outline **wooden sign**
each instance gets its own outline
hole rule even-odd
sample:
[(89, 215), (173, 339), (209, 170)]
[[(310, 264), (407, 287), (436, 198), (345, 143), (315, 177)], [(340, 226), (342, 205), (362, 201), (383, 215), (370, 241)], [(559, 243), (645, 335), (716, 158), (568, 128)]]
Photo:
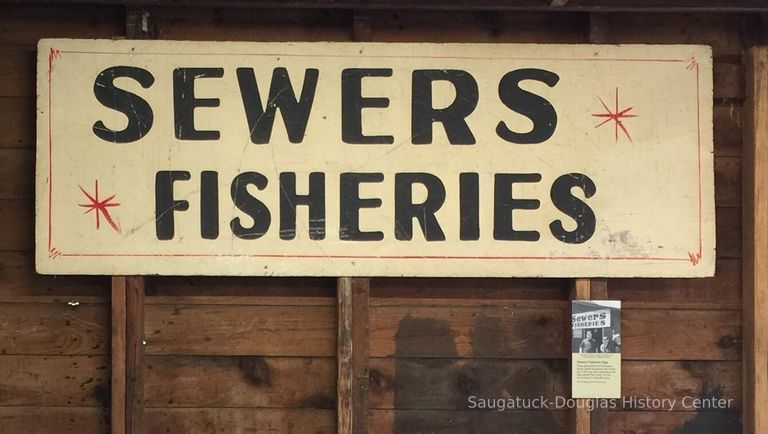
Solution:
[(712, 129), (712, 66), (708, 46), (628, 46), (469, 44), (279, 43), (222, 43), (48, 39), (39, 43), (36, 258), (38, 272), (56, 274), (145, 274), (385, 276), (584, 276), (712, 276), (715, 262), (715, 230)]

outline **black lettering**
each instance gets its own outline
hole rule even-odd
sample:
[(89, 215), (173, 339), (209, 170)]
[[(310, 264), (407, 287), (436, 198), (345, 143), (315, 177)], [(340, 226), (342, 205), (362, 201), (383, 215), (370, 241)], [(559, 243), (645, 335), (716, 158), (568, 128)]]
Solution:
[(383, 181), (384, 177), (383, 173), (342, 173), (340, 176), (340, 223), (339, 236), (341, 240), (356, 241), (379, 241), (384, 238), (383, 233), (379, 231), (368, 231), (364, 232), (360, 230), (360, 220), (359, 211), (363, 208), (377, 208), (381, 206), (382, 202), (380, 198), (360, 198), (359, 193), (359, 188), (360, 184), (365, 182), (374, 183), (379, 183)]
[(570, 173), (557, 178), (551, 188), (551, 199), (556, 208), (573, 219), (576, 223), (576, 229), (572, 231), (566, 231), (561, 220), (556, 220), (550, 224), (551, 232), (559, 241), (570, 244), (580, 244), (585, 242), (593, 236), (596, 228), (596, 218), (592, 209), (584, 202), (572, 194), (572, 188), (579, 187), (584, 193), (585, 198), (591, 198), (596, 192), (596, 185), (588, 176), (580, 173)]
[(460, 240), (465, 241), (474, 240), (478, 240), (480, 236), (479, 221), (479, 213), (480, 209), (479, 202), (479, 175), (476, 173), (461, 173), (459, 182), (460, 188)]
[(184, 200), (174, 200), (173, 191), (173, 185), (175, 181), (188, 181), (191, 177), (189, 171), (159, 171), (156, 173), (155, 188), (155, 211), (156, 235), (158, 240), (168, 240), (173, 239), (175, 231), (174, 214), (175, 211), (186, 211), (189, 207), (188, 201)]
[(116, 87), (114, 81), (118, 78), (126, 77), (135, 80), (145, 89), (150, 87), (154, 82), (154, 78), (150, 72), (142, 68), (126, 66), (114, 66), (104, 70), (95, 78), (93, 91), (97, 100), (104, 106), (120, 112), (127, 117), (128, 123), (125, 129), (118, 131), (109, 128), (100, 120), (93, 125), (93, 131), (95, 135), (105, 141), (115, 143), (127, 143), (137, 141), (146, 135), (152, 127), (154, 118), (152, 109), (146, 100), (132, 93)]
[(285, 172), (280, 174), (280, 238), (284, 240), (294, 239), (296, 235), (296, 207), (303, 204), (309, 208), (309, 235), (311, 240), (321, 240), (325, 238), (325, 174), (320, 172), (309, 173), (309, 194), (300, 196), (296, 192), (296, 174), (292, 172)]
[(540, 204), (539, 200), (533, 199), (517, 199), (513, 198), (513, 183), (535, 183), (541, 181), (541, 175), (537, 173), (529, 174), (495, 174), (495, 183), (494, 231), (493, 235), (495, 240), (526, 241), (538, 241), (541, 235), (536, 231), (519, 231), (514, 229), (513, 224), (513, 211), (517, 209), (534, 210), (539, 208)]
[(200, 207), (201, 229), (201, 237), (204, 239), (217, 239), (219, 234), (219, 198), (218, 173), (214, 171), (203, 171), (201, 174), (201, 203)]
[(204, 130), (200, 131), (195, 129), (194, 120), (194, 112), (197, 107), (219, 107), (220, 103), (219, 98), (195, 98), (195, 80), (199, 78), (219, 78), (223, 76), (223, 68), (178, 68), (173, 71), (174, 120), (175, 137), (180, 140), (217, 140), (221, 137), (219, 131)]
[[(395, 235), (397, 240), (411, 240), (413, 236), (413, 219), (416, 218), (420, 225), (426, 241), (445, 241), (445, 236), (434, 214), (444, 205), (446, 192), (442, 181), (434, 175), (426, 173), (396, 173), (395, 178)], [(427, 189), (427, 196), (423, 203), (413, 204), (413, 185), (417, 183), (421, 184)]]
[(240, 217), (234, 217), (229, 224), (233, 234), (239, 238), (243, 239), (252, 240), (262, 237), (267, 231), (271, 223), (271, 216), (269, 210), (264, 203), (257, 199), (248, 192), (247, 187), (253, 184), (259, 191), (263, 190), (267, 187), (268, 181), (264, 175), (254, 172), (245, 172), (236, 176), (232, 182), (230, 192), (234, 205), (240, 210), (253, 219), (253, 223), (249, 228), (242, 225)]
[(264, 144), (269, 143), (277, 110), (280, 110), (290, 143), (301, 143), (303, 140), (314, 99), (319, 75), (319, 69), (306, 69), (301, 94), (297, 100), (286, 68), (274, 68), (266, 108), (262, 105), (262, 101), (254, 73), (253, 68), (238, 68), (236, 72), (249, 127), (251, 142), (255, 144)]
[(385, 108), (389, 106), (389, 99), (384, 97), (362, 97), (362, 78), (367, 77), (392, 77), (392, 69), (388, 68), (371, 69), (365, 68), (353, 68), (342, 70), (342, 139), (345, 143), (356, 144), (391, 144), (395, 142), (393, 136), (389, 135), (365, 136), (362, 131), (362, 108)]
[[(433, 123), (438, 122), (442, 123), (448, 139), (451, 144), (475, 144), (476, 141), (465, 119), (473, 112), (478, 103), (479, 95), (477, 83), (472, 75), (465, 71), (459, 70), (414, 70), (412, 76), (412, 144), (427, 144), (432, 143)], [(432, 82), (438, 80), (450, 82), (455, 87), (456, 96), (453, 102), (445, 108), (437, 109), (432, 106)]]
[(518, 86), (522, 80), (534, 80), (542, 82), (552, 88), (559, 82), (559, 76), (552, 72), (540, 69), (520, 69), (509, 72), (499, 81), (499, 96), (502, 102), (510, 109), (529, 118), (533, 123), (533, 129), (526, 133), (519, 133), (511, 131), (503, 121), (499, 122), (496, 129), (497, 135), (501, 138), (511, 143), (522, 144), (533, 144), (545, 142), (554, 134), (557, 124), (557, 113), (549, 101), (537, 95), (522, 89)]

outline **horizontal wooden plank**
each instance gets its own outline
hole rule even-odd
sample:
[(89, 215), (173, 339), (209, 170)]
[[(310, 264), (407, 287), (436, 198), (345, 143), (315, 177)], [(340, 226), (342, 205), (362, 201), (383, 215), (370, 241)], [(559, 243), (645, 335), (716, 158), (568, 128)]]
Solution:
[(125, 11), (123, 7), (117, 6), (105, 6), (80, 4), (74, 5), (62, 5), (48, 4), (42, 5), (19, 4), (15, 5), (4, 5), (2, 14), (0, 14), (0, 44), (18, 44), (35, 45), (40, 38), (107, 38), (124, 35), (125, 29)]
[(0, 199), (0, 227), (6, 228), (0, 232), (0, 251), (32, 251), (34, 248), (34, 202), (28, 199), (20, 200), (4, 200)]
[(715, 153), (716, 157), (735, 156), (741, 156), (742, 150), (742, 109), (741, 105), (735, 102), (730, 102), (725, 105), (715, 105), (713, 109), (713, 129)]
[(472, 433), (477, 434), (497, 434), (501, 432), (508, 434), (521, 434), (542, 433), (553, 434), (566, 432), (567, 412), (563, 411), (539, 411), (533, 410), (527, 411), (507, 410), (502, 412), (497, 410), (373, 410), (369, 412), (368, 426), (371, 433), (421, 434), (425, 433), (458, 434)]
[(6, 45), (0, 45), (0, 97), (35, 97), (36, 70), (36, 52), (34, 46)]
[(716, 157), (714, 166), (715, 178), (715, 202), (718, 207), (741, 207), (741, 186), (742, 182), (741, 175), (742, 171), (741, 166), (741, 159), (737, 157)]
[(34, 197), (35, 189), (34, 183), (35, 163), (35, 152), (31, 149), (4, 149), (0, 148), (0, 172), (6, 175), (0, 186), (0, 199), (29, 199)]
[(605, 43), (628, 44), (638, 43), (649, 44), (695, 44), (712, 46), (715, 59), (723, 57), (734, 59), (738, 62), (744, 47), (739, 29), (742, 25), (743, 17), (739, 15), (709, 14), (704, 13), (696, 14), (673, 13), (659, 14), (634, 14), (608, 13), (599, 15), (606, 28), (604, 30), (606, 34)]
[[(570, 375), (568, 360), (559, 360), (433, 359), (373, 358), (370, 364), (370, 409), (406, 409), (458, 410), (467, 409), (470, 396), (489, 399), (498, 398), (527, 399), (545, 397), (553, 410), (563, 404), (557, 402), (557, 397), (569, 397)], [(729, 411), (739, 410), (741, 401), (741, 366), (739, 362), (624, 361), (622, 365), (622, 395), (626, 397), (649, 397), (655, 399), (675, 399), (674, 411), (695, 411), (683, 397), (733, 400)], [(613, 403), (618, 409), (625, 408), (625, 402), (616, 399)], [(627, 411), (631, 401), (627, 400)]]
[(30, 252), (0, 252), (0, 302), (24, 302), (65, 304), (70, 302), (91, 304), (109, 303), (109, 290), (110, 286), (109, 277), (103, 276), (52, 276), (36, 274), (34, 266), (34, 255)]
[(534, 398), (542, 396), (554, 400), (556, 396), (567, 396), (570, 390), (569, 364), (566, 359), (552, 360), (447, 359), (423, 358), (371, 358), (369, 365), (370, 380), (369, 391), (369, 409), (455, 409), (460, 410), (467, 409), (469, 396), (492, 398)]
[(742, 231), (741, 208), (724, 208), (718, 207), (716, 210), (716, 250), (717, 258), (742, 258)]
[(658, 310), (637, 310), (623, 309), (622, 314), (622, 350), (624, 359), (645, 360), (739, 360), (741, 356), (741, 315), (739, 311), (680, 311)]
[(146, 321), (145, 330), (148, 343), (146, 347), (146, 355), (252, 355), (275, 356), (335, 356), (336, 332), (335, 308), (328, 306), (249, 306), (227, 305), (147, 305), (145, 312)]
[[(678, 362), (636, 361), (622, 361), (622, 396), (632, 397), (676, 400), (672, 410), (693, 412), (698, 411), (692, 405), (694, 399), (723, 399), (729, 402), (729, 408), (714, 410), (712, 411), (737, 411), (741, 406), (742, 397), (741, 376), (741, 362), (684, 361)], [(629, 401), (616, 400), (617, 406), (626, 410), (636, 410)]]
[(336, 286), (336, 278), (312, 278), (236, 277), (176, 277), (147, 277), (146, 282), (147, 297), (146, 304), (230, 304), (253, 305), (306, 305), (335, 306)]
[(741, 306), (741, 259), (722, 259), (717, 260), (715, 276), (711, 278), (685, 279), (681, 278), (663, 279), (608, 279), (608, 299), (615, 300), (621, 300), (623, 308), (638, 309), (714, 309), (740, 310)]
[(321, 434), (329, 434), (336, 433), (335, 411), (320, 409), (234, 409), (215, 408), (184, 409), (151, 408), (146, 410), (144, 421), (148, 433), (204, 433), (208, 434), (251, 433)]
[(109, 306), (102, 304), (95, 305), (87, 304), (71, 306), (66, 303), (0, 303), (0, 354), (59, 354), (96, 355), (109, 353)]
[(741, 101), (745, 98), (745, 75), (743, 66), (739, 63), (729, 63), (715, 62), (713, 69), (714, 93), (714, 99)]
[[(679, 11), (756, 12), (768, 10), (767, 6), (760, 0), (713, 0), (705, 2), (693, 0), (573, 0), (569, 2), (552, 4), (550, 0), (509, 0), (502, 2), (490, 0), (477, 1), (473, 0), (434, 0), (415, 2), (404, 0), (374, 0), (363, 2), (356, 0), (342, 0), (330, 2), (323, 0), (294, 0), (289, 3), (273, 0), (154, 0), (152, 4), (184, 7), (193, 6), (206, 6), (252, 8), (274, 8), (278, 7), (301, 8), (350, 9), (394, 9), (417, 10), (521, 10), (576, 11), (605, 11), (650, 12)], [(89, 3), (112, 4), (145, 5), (147, 0), (90, 0)], [(57, 0), (58, 4), (81, 3), (83, 0)], [(42, 0), (17, 0), (17, 2), (40, 3)]]
[[(34, 149), (35, 141), (35, 99), (26, 95), (25, 97), (0, 97), (0, 111), (3, 115), (0, 118), (0, 148), (21, 148)], [(28, 183), (32, 184), (32, 177), (30, 172), (29, 176), (24, 177)]]
[(330, 357), (317, 358), (240, 356), (236, 357), (185, 357), (149, 356), (145, 358), (144, 387), (145, 407), (227, 407), (282, 408), (311, 408), (334, 409), (336, 393), (336, 360)]
[(105, 356), (22, 356), (0, 355), (0, 362), (0, 398), (0, 406), (41, 406), (108, 407), (109, 387), (109, 358)]
[(490, 42), (501, 43), (505, 42), (524, 43), (586, 43), (587, 16), (578, 14), (557, 14), (508, 12), (496, 11), (492, 13), (467, 11), (461, 12), (439, 11), (377, 11), (371, 12), (371, 40), (379, 42)]
[(106, 410), (94, 407), (14, 407), (0, 406), (0, 427), (5, 433), (56, 434), (102, 434), (109, 431), (109, 422)]
[(293, 10), (287, 9), (255, 10), (217, 9), (215, 14), (205, 8), (150, 8), (149, 11), (157, 37), (161, 39), (183, 40), (282, 41), (348, 41), (351, 37), (351, 12), (332, 12), (317, 10)]
[[(562, 301), (558, 307), (553, 302), (539, 308), (513, 305), (483, 306), (371, 306), (370, 353), (372, 357), (514, 358), (567, 358), (569, 333), (568, 324), (569, 306), (567, 301)], [(623, 355), (626, 360), (738, 360), (740, 356), (740, 316), (738, 311), (698, 311), (638, 310), (624, 309), (622, 321), (622, 337), (625, 344)]]
[(513, 279), (491, 278), (372, 278), (371, 283), (371, 302), (378, 305), (415, 303), (414, 298), (426, 299), (422, 303), (435, 303), (429, 301), (436, 298), (441, 299), (440, 303), (446, 303), (447, 299), (454, 300), (458, 304), (486, 301), (493, 304), (497, 300), (560, 300), (567, 299), (570, 291), (568, 279)]
[(608, 432), (613, 433), (649, 433), (700, 434), (742, 434), (742, 429), (739, 412), (735, 411), (729, 412), (719, 412), (703, 411), (696, 413), (687, 412), (617, 411), (610, 411), (607, 416)]
[(370, 357), (465, 357), (560, 358), (565, 357), (565, 344), (569, 331), (563, 327), (567, 318), (565, 302), (561, 302), (556, 307), (518, 307), (514, 305), (461, 307), (453, 306), (370, 306)]

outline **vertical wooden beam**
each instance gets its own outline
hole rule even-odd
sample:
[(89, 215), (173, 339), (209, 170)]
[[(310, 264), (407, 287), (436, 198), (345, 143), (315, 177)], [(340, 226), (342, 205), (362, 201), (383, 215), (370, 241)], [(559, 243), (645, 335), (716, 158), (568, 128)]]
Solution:
[[(602, 13), (596, 13), (592, 12), (589, 17), (590, 21), (589, 36), (590, 43), (602, 44), (610, 43), (611, 24), (610, 15)], [(590, 430), (591, 434), (608, 434), (608, 409), (604, 408), (595, 408), (592, 412), (590, 418), (591, 425)], [(590, 298), (596, 300), (608, 300), (607, 282), (605, 279), (591, 279)]]
[[(337, 433), (342, 434), (367, 434), (369, 372), (368, 367), (369, 344), (368, 340), (370, 279), (344, 277), (337, 280), (338, 326), (337, 361), (338, 365), (337, 390)], [(353, 15), (352, 28), (352, 41), (369, 41), (371, 36), (370, 16), (368, 11), (355, 10)]]
[[(145, 432), (143, 425), (143, 366), (144, 344), (144, 279), (140, 276), (113, 276), (112, 280), (111, 297), (112, 328), (111, 345), (111, 434), (136, 434)], [(149, 37), (149, 28), (148, 13), (142, 8), (126, 7), (126, 37), (133, 39), (145, 39)]]
[[(591, 434), (591, 419), (589, 411), (585, 405), (577, 405), (576, 408), (569, 410), (569, 434)], [(591, 279), (584, 279), (580, 278), (574, 280), (571, 296), (572, 300), (589, 300), (591, 297), (592, 283)], [(585, 399), (579, 399), (578, 402), (583, 403)], [(570, 322), (565, 323), (570, 325)]]
[(144, 279), (140, 276), (131, 276), (127, 277), (115, 276), (112, 280), (112, 313), (111, 378), (111, 433), (116, 434), (136, 434), (146, 432), (143, 428), (143, 366), (144, 344)]
[[(590, 414), (590, 434), (608, 434), (608, 409), (597, 407), (592, 410)], [(608, 300), (607, 280), (603, 279), (590, 279), (590, 299), (595, 300)]]
[(337, 344), (337, 434), (352, 434), (354, 413), (353, 402), (354, 379), (352, 368), (353, 342), (352, 330), (353, 314), (352, 287), (352, 278), (338, 278), (337, 285), (338, 339)]
[(128, 276), (126, 280), (126, 338), (125, 371), (126, 385), (125, 404), (126, 434), (137, 434), (144, 433), (143, 424), (143, 391), (144, 327), (144, 297), (145, 291), (144, 278), (140, 276)]
[(744, 129), (743, 178), (743, 335), (743, 376), (743, 412), (744, 432), (748, 434), (768, 433), (768, 345), (768, 47), (762, 46), (749, 51), (747, 57), (747, 97), (744, 108), (746, 124)]
[(337, 396), (337, 421), (339, 434), (360, 434), (367, 433), (367, 410), (369, 377), (368, 372), (368, 313), (370, 280), (366, 278), (346, 278), (338, 278), (337, 296), (338, 312), (338, 334), (337, 355), (338, 359)]
[(111, 423), (111, 434), (125, 434), (126, 423), (125, 416), (126, 403), (125, 399), (126, 383), (126, 279), (122, 277), (112, 277), (111, 300)]
[[(570, 432), (573, 434), (608, 434), (608, 425), (607, 423), (608, 413), (606, 409), (595, 408), (591, 413), (584, 404), (570, 411)], [(571, 299), (576, 300), (605, 300), (608, 298), (607, 287), (607, 281), (604, 279), (591, 279), (582, 278), (574, 280), (573, 285)], [(585, 400), (581, 399), (578, 401), (582, 402)]]

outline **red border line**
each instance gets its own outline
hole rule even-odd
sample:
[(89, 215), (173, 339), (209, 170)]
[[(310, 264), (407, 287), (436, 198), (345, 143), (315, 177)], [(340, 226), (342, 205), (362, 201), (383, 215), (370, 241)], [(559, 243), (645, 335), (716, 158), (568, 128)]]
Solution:
[[(606, 257), (594, 256), (473, 256), (427, 255), (398, 256), (394, 255), (318, 255), (296, 254), (211, 254), (177, 253), (64, 253), (59, 253), (55, 256), (68, 257), (168, 257), (279, 258), (332, 259), (440, 259), (449, 260), (453, 259), (466, 260), (631, 260), (662, 261), (680, 261), (691, 262), (691, 258), (627, 256)], [(52, 116), (51, 97), (53, 62), (53, 57), (49, 55), (48, 88), (49, 183), (48, 212), (48, 249), (50, 254), (52, 247), (52, 197), (53, 193), (52, 144)], [(111, 52), (61, 51), (51, 48), (51, 52), (81, 54), (187, 55), (207, 55), (214, 56), (225, 55), (285, 57), (326, 57), (359, 58), (359, 55), (340, 55), (334, 56), (318, 55), (270, 54), (246, 53), (166, 53), (158, 52), (136, 53)], [(698, 165), (699, 257), (703, 251), (702, 228), (701, 130), (700, 125), (700, 80), (698, 64), (696, 70), (696, 88)], [(687, 62), (690, 60), (670, 59), (637, 59), (603, 58), (513, 58), (493, 58), (507, 60), (610, 61), (645, 62)], [(487, 58), (439, 56), (361, 56), (373, 58), (413, 58), (482, 60)]]
[(444, 259), (479, 260), (556, 260), (642, 260), (681, 261), (690, 262), (690, 258), (628, 256), (624, 257), (576, 256), (472, 256), (450, 255), (320, 255), (298, 254), (206, 254), (184, 253), (147, 253), (137, 254), (127, 253), (123, 254), (119, 253), (65, 253), (60, 256), (69, 257), (198, 257), (213, 258), (218, 257), (233, 258), (296, 258), (319, 259)]
[(557, 61), (614, 61), (637, 62), (658, 62), (681, 63), (689, 62), (688, 60), (667, 58), (560, 58), (538, 57), (488, 57), (466, 56), (426, 56), (404, 55), (375, 55), (361, 54), (353, 55), (297, 54), (273, 53), (207, 53), (209, 52), (195, 53), (163, 52), (136, 52), (130, 53), (115, 51), (92, 52), (72, 50), (74, 51), (61, 51), (62, 53), (79, 54), (114, 55), (130, 55), (134, 56), (151, 55), (178, 56), (244, 56), (267, 57), (295, 57), (318, 58), (351, 58), (418, 59), (449, 59), (472, 60), (504, 60)]
[(698, 63), (696, 65), (696, 84), (697, 112), (697, 133), (698, 155), (698, 202), (699, 224), (698, 230), (699, 240), (699, 249), (698, 253), (700, 258), (703, 253), (702, 226), (702, 162), (701, 139), (700, 114), (700, 71)]

